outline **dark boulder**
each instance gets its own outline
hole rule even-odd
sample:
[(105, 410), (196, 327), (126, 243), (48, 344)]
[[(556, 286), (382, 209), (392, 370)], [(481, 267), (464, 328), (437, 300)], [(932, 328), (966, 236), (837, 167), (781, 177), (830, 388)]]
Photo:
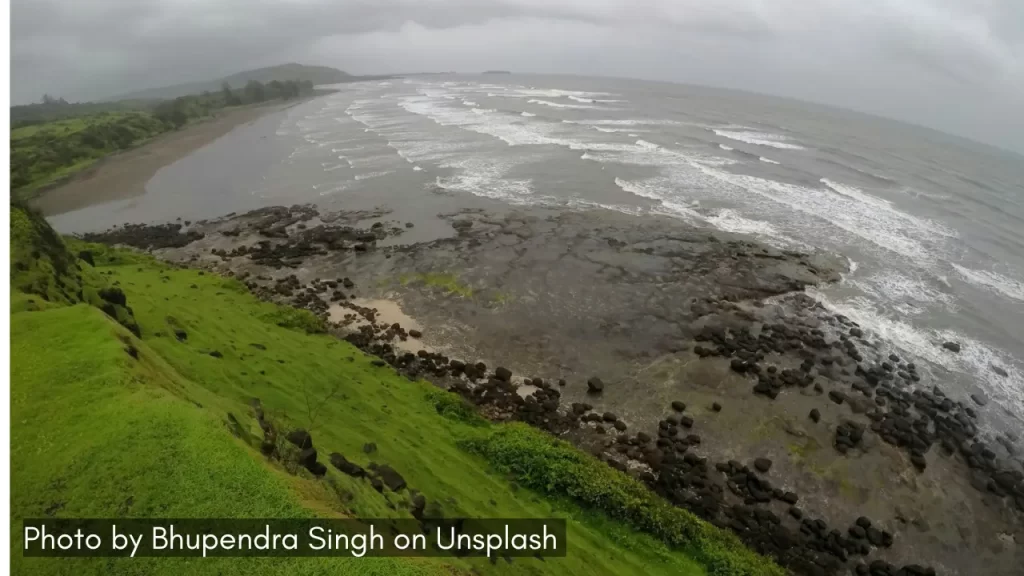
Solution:
[(512, 372), (508, 369), (500, 366), (495, 369), (494, 375), (496, 379), (505, 382), (509, 382), (512, 376)]
[(1002, 377), (1008, 377), (1008, 374), (1006, 370), (998, 366), (993, 365), (991, 368), (993, 372)]
[(983, 394), (977, 393), (979, 394), (973, 394), (969, 397), (979, 406), (984, 406), (988, 404), (988, 400)]
[(841, 392), (835, 390), (831, 390), (828, 394), (829, 398), (836, 404), (842, 404), (845, 399), (845, 395)]
[(422, 336), (422, 332), (418, 330), (413, 329), (409, 329), (407, 334), (411, 337), (416, 338), (421, 338)]
[(961, 345), (958, 343), (949, 341), (951, 342), (946, 342), (941, 345), (945, 349), (958, 354), (961, 350)]
[(722, 410), (722, 406), (719, 402), (714, 402), (712, 405), (712, 411), (715, 412), (719, 412)]
[(223, 354), (220, 352), (216, 350), (209, 352), (209, 356), (216, 358), (222, 358)]
[(115, 305), (126, 306), (127, 299), (123, 291), (117, 287), (110, 287), (99, 290), (98, 295), (105, 301)]
[(286, 440), (299, 448), (304, 450), (313, 446), (312, 440), (310, 435), (305, 429), (297, 429), (288, 433), (286, 436)]
[(188, 336), (187, 332), (182, 329), (174, 329), (174, 335), (178, 341), (183, 342), (187, 340)]
[(303, 449), (298, 458), (298, 462), (304, 466), (308, 468), (311, 464), (317, 462), (317, 452), (315, 448), (309, 447), (310, 448)]
[(604, 384), (601, 379), (595, 376), (590, 378), (587, 382), (588, 388), (588, 392), (593, 393), (598, 393), (602, 392), (604, 388)]
[(809, 414), (809, 418), (814, 422), (817, 423), (819, 422), (821, 417), (820, 413), (818, 409), (812, 409)]
[(754, 466), (759, 472), (765, 473), (769, 471), (772, 465), (772, 460), (765, 458), (757, 458), (754, 462)]
[(363, 468), (345, 459), (343, 455), (335, 452), (331, 454), (330, 459), (331, 464), (340, 471), (347, 475), (354, 477), (363, 477), (366, 473)]
[(87, 250), (79, 251), (78, 258), (87, 263), (91, 266), (95, 267), (95, 264), (92, 252)]
[(387, 487), (396, 493), (406, 487), (406, 482), (400, 474), (388, 465), (384, 464), (377, 467), (376, 472)]
[(319, 478), (325, 476), (327, 472), (327, 467), (322, 463), (314, 460), (305, 464), (305, 468), (311, 473), (315, 476)]
[(687, 405), (681, 401), (677, 400), (671, 403), (672, 409), (678, 412), (684, 411)]

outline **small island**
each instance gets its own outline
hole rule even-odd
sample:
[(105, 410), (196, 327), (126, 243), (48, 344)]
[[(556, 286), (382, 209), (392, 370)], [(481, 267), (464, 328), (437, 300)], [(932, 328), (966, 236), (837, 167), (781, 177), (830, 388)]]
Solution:
[(481, 73), (484, 74), (511, 74), (511, 72), (506, 70), (488, 70)]

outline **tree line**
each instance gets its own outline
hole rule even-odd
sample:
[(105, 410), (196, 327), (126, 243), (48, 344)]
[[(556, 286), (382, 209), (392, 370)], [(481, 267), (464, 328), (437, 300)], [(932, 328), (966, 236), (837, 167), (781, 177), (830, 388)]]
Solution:
[(20, 191), (18, 196), (25, 197), (40, 187), (80, 169), (110, 153), (130, 148), (166, 131), (179, 128), (193, 120), (209, 116), (222, 108), (288, 99), (313, 94), (314, 88), (312, 81), (273, 81), (265, 83), (252, 80), (243, 87), (234, 89), (226, 82), (219, 92), (206, 92), (133, 108), (126, 103), (68, 103), (62, 98), (45, 95), (39, 105), (12, 107), (12, 121), (16, 109), (30, 109), (19, 115), (17, 126), (11, 133), (11, 189)]
[(233, 89), (226, 81), (218, 93), (206, 92), (201, 94), (185, 96), (162, 102), (154, 108), (153, 113), (160, 120), (176, 128), (185, 124), (191, 119), (207, 116), (216, 109), (279, 100), (287, 100), (313, 93), (313, 83), (309, 81), (282, 81), (274, 80), (265, 84), (251, 79), (242, 89)]

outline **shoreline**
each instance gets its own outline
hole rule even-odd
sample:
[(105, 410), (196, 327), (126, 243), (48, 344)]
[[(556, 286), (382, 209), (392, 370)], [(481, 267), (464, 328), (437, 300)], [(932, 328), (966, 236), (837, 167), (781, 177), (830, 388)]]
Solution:
[(310, 100), (306, 98), (296, 102), (251, 105), (231, 109), (183, 128), (159, 135), (139, 146), (101, 158), (87, 168), (69, 176), (62, 182), (50, 185), (39, 191), (28, 203), (46, 216), (55, 216), (89, 207), (145, 195), (145, 184), (162, 168), (169, 165), (227, 134), (236, 128), (270, 114), (282, 111)]
[[(942, 574), (1014, 574), (1024, 498), (991, 483), (1011, 466), (1020, 475), (1013, 437), (983, 438), (976, 420), (986, 410), (951, 390), (942, 391), (942, 376), (893, 354), (890, 344), (804, 296), (804, 288), (839, 280), (845, 265), (835, 256), (780, 251), (736, 237), (657, 218), (640, 218), (609, 212), (510, 211), (500, 216), (474, 210), (444, 215), (455, 235), (433, 241), (402, 245), (403, 223), (390, 220), (386, 211), (321, 214), (313, 207), (275, 207), (195, 224), (184, 238), (177, 225), (122, 228), (86, 239), (153, 247), (160, 258), (241, 278), (255, 295), (325, 314), (330, 306), (348, 308), (353, 321), (334, 324), (339, 335), (412, 377), (425, 377), (466, 397), (492, 419), (520, 419), (569, 440), (618, 469), (636, 476), (670, 501), (735, 531), (756, 550), (783, 558), (796, 573), (814, 573), (805, 563), (823, 548), (828, 575), (855, 568), (859, 560), (932, 565)], [(360, 304), (387, 299), (422, 328), (423, 336), (413, 336)], [(487, 376), (449, 367), (448, 358), (511, 368), (511, 375)], [(739, 529), (755, 507), (773, 526)], [(410, 339), (428, 348), (418, 355), (399, 350)], [(831, 526), (841, 538), (830, 544), (821, 526)], [(804, 529), (813, 514), (822, 525)]]

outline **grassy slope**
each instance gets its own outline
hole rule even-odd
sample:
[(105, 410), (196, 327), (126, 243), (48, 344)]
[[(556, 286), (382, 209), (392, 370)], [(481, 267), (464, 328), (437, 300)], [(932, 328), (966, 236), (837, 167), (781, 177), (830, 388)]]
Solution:
[(87, 168), (103, 157), (113, 152), (136, 146), (166, 131), (168, 127), (148, 112), (140, 111), (115, 112), (108, 111), (99, 113), (68, 118), (16, 128), (11, 133), (11, 154), (12, 186), (16, 189), (15, 196), (21, 199), (28, 198), (39, 189)]
[[(92, 306), (57, 303), (16, 292), (12, 306), (12, 528), (18, 535), (21, 518), (52, 515), (71, 517), (223, 517), (324, 516), (409, 517), (406, 493), (379, 495), (364, 480), (354, 480), (332, 469), (325, 480), (289, 474), (257, 453), (260, 431), (248, 403), (255, 396), (278, 425), (310, 427), (323, 462), (333, 450), (364, 466), (371, 460), (392, 465), (445, 516), (570, 518), (570, 556), (564, 559), (499, 561), (439, 559), (145, 560), (70, 560), (21, 558), (17, 537), (11, 546), (15, 574), (91, 573), (278, 573), (443, 574), (479, 572), (519, 574), (781, 574), (775, 567), (739, 546), (738, 542), (657, 499), (624, 475), (530, 428), (483, 423), (451, 396), (424, 382), (408, 382), (340, 340), (298, 329), (315, 325), (309, 318), (253, 298), (234, 280), (171, 268), (140, 255), (94, 247), (97, 269), (81, 264), (83, 293), (104, 282), (120, 284), (141, 328), (141, 341)], [(12, 254), (26, 256), (25, 239), (38, 244), (20, 220)], [(321, 399), (337, 388), (311, 424), (306, 397)], [(22, 278), (38, 276), (31, 270), (15, 273), (11, 283), (31, 287)], [(232, 436), (227, 413), (235, 415), (242, 429)], [(369, 457), (361, 451), (366, 442), (376, 442), (379, 451)], [(125, 354), (126, 341), (138, 348), (138, 361)], [(188, 331), (185, 343), (173, 337), (174, 327)]]

